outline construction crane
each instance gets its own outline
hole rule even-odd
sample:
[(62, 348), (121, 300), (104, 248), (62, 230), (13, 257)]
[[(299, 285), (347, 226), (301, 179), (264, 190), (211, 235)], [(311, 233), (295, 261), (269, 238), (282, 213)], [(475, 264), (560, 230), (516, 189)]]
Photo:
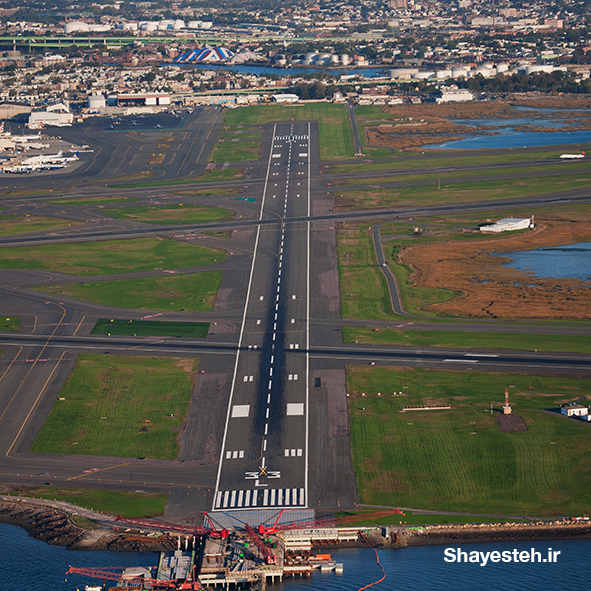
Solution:
[(268, 546), (262, 541), (253, 528), (248, 525), (250, 524), (245, 524), (245, 529), (248, 535), (252, 541), (257, 547), (260, 552), (263, 556), (266, 564), (271, 565), (277, 564), (277, 557), (273, 554)]
[(284, 510), (279, 515), (273, 525), (269, 527), (261, 524), (258, 529), (260, 535), (278, 533), (276, 532), (297, 529), (305, 529), (319, 527), (343, 527), (350, 523), (374, 520), (397, 514), (406, 516), (400, 509), (396, 508), (397, 509), (378, 512), (371, 512), (361, 513), (330, 519), (314, 520), (302, 522), (277, 524)]
[(209, 527), (201, 527), (189, 526), (153, 520), (132, 518), (125, 518), (118, 515), (114, 522), (120, 522), (128, 524), (138, 528), (147, 528), (197, 536), (209, 536), (213, 538), (227, 538), (229, 534), (229, 530), (225, 529), (217, 530), (208, 514), (204, 512), (204, 523)]
[(143, 589), (150, 587), (154, 589), (175, 590), (197, 590), (201, 589), (199, 582), (195, 580), (194, 573), (194, 566), (191, 575), (192, 580), (187, 579), (186, 581), (160, 580), (149, 578), (140, 577), (130, 578), (124, 578), (123, 574), (115, 571), (96, 568), (78, 567), (71, 566), (65, 574), (78, 574), (94, 578), (112, 581), (119, 583), (123, 582), (125, 587), (136, 587)]

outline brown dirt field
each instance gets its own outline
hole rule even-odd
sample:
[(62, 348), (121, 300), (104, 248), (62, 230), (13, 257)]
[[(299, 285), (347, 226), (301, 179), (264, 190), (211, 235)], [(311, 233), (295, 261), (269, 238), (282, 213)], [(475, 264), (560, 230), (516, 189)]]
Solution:
[(450, 301), (423, 307), (427, 311), (449, 315), (497, 318), (545, 318), (591, 320), (591, 283), (573, 279), (538, 278), (530, 274), (501, 266), (510, 258), (490, 254), (534, 249), (545, 246), (554, 246), (591, 241), (591, 221), (542, 220), (536, 219), (536, 229), (516, 235), (502, 235), (495, 239), (472, 241), (468, 244), (462, 241), (433, 244), (415, 244), (402, 248), (398, 260), (411, 266), (415, 271), (411, 278), (416, 286), (442, 288), (460, 291), (462, 295)]
[(157, 154), (159, 155), (154, 155), (149, 159), (148, 164), (161, 164), (164, 160), (165, 156), (162, 154)]

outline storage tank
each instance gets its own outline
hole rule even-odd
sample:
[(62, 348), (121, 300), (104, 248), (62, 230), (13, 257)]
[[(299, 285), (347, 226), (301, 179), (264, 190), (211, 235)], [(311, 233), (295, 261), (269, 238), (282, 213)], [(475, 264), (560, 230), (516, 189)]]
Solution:
[(174, 30), (178, 30), (186, 28), (185, 27), (185, 23), (184, 21), (180, 19), (176, 19), (174, 22), (173, 27)]
[(349, 54), (341, 54), (340, 58), (342, 65), (349, 65), (350, 63), (350, 58)]
[(331, 54), (330, 61), (331, 65), (338, 65), (340, 62), (339, 56), (335, 54), (333, 54), (332, 56)]
[(313, 63), (318, 55), (318, 53), (314, 52), (309, 52), (305, 54), (303, 62), (304, 64), (309, 65)]
[(330, 63), (331, 59), (331, 54), (326, 52), (321, 52), (316, 59), (316, 63), (319, 64), (323, 65), (327, 65)]
[(122, 29), (127, 30), (138, 30), (138, 23), (136, 22), (128, 22), (122, 24)]
[(412, 75), (412, 79), (417, 79), (422, 80), (430, 78), (434, 76), (434, 72), (432, 71), (420, 71), (413, 74)]
[(496, 70), (493, 69), (488, 67), (480, 66), (474, 70), (474, 75), (480, 74), (485, 78), (494, 76), (495, 73), (496, 75)]
[(398, 69), (390, 69), (390, 75), (391, 79), (398, 79), (405, 80), (403, 79), (409, 80), (413, 74), (418, 73), (418, 68), (400, 68)]
[(457, 67), (452, 69), (452, 77), (456, 78), (461, 77), (465, 77), (465, 78), (469, 76), (469, 71), (467, 68), (461, 67)]
[(152, 32), (158, 29), (158, 23), (153, 21), (149, 21), (142, 24), (141, 29), (144, 31)]
[(444, 70), (438, 70), (436, 73), (436, 78), (441, 79), (445, 79), (451, 77), (452, 73), (451, 70), (446, 69)]
[(500, 73), (505, 72), (509, 70), (509, 67), (507, 63), (503, 62), (497, 64), (496, 69), (497, 73)]

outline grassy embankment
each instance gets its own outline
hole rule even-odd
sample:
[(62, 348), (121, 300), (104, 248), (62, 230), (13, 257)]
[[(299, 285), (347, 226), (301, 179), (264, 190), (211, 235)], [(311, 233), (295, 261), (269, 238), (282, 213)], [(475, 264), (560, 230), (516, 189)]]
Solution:
[(178, 437), (188, 410), (197, 373), (199, 360), (186, 358), (153, 358), (80, 354), (74, 369), (63, 388), (31, 449), (34, 453), (54, 453), (125, 457), (144, 457), (174, 459), (179, 451)]
[(347, 109), (344, 105), (339, 105), (323, 103), (312, 103), (297, 105), (263, 105), (240, 108), (226, 111), (224, 115), (226, 125), (230, 126), (243, 125), (259, 125), (271, 122), (289, 121), (292, 119), (300, 121), (318, 121), (319, 135), (319, 147), (321, 160), (338, 160), (354, 158), (355, 154)]
[[(42, 488), (6, 493), (14, 496), (61, 501), (71, 503), (78, 506), (128, 518), (139, 517), (153, 517), (164, 514), (168, 495), (164, 494), (128, 492), (100, 489), (71, 489), (47, 486)], [(81, 527), (88, 528), (97, 528), (95, 523), (79, 516), (73, 516), (72, 521)]]
[(37, 232), (71, 226), (77, 226), (83, 223), (70, 220), (32, 215), (32, 216), (26, 215), (0, 215), (0, 235), (9, 235), (30, 232)]
[[(591, 380), (509, 374), (359, 366), (348, 366), (348, 385), (353, 462), (363, 503), (387, 506), (405, 506), (432, 510), (527, 515), (587, 515), (591, 507), (591, 473), (588, 469), (588, 458), (591, 451), (590, 425), (581, 421), (573, 421), (544, 410), (589, 394)], [(501, 433), (495, 417), (490, 414), (491, 403), (499, 412), (505, 388), (509, 388), (513, 411), (521, 416), (528, 428), (526, 432)], [(453, 411), (420, 411), (399, 413), (403, 405), (450, 404)]]
[(115, 240), (69, 244), (58, 244), (38, 246), (13, 247), (2, 249), (2, 258), (0, 258), (0, 268), (41, 269), (76, 275), (99, 275), (148, 271), (159, 269), (172, 269), (205, 265), (225, 260), (226, 252), (166, 239), (149, 238), (126, 240)]
[(180, 204), (173, 206), (145, 206), (127, 207), (116, 209), (106, 209), (102, 213), (109, 216), (120, 219), (132, 220), (155, 225), (170, 224), (174, 225), (199, 223), (231, 219), (235, 219), (235, 212), (223, 208), (184, 204)]
[[(418, 207), (446, 203), (464, 203), (502, 199), (509, 199), (583, 189), (591, 186), (591, 181), (584, 173), (570, 175), (533, 177), (524, 178), (442, 183), (439, 189), (436, 182), (432, 185), (423, 185), (392, 188), (374, 188), (362, 191), (354, 190), (336, 194), (336, 206), (339, 211), (346, 211), (362, 208), (362, 209), (406, 206)], [(394, 182), (403, 182), (399, 179), (363, 179), (363, 183)], [(421, 176), (416, 179), (426, 178)]]
[(120, 319), (98, 319), (90, 334), (149, 336), (157, 337), (161, 336), (180, 337), (203, 338), (207, 336), (210, 324), (206, 322), (185, 322), (163, 321), (122, 320)]

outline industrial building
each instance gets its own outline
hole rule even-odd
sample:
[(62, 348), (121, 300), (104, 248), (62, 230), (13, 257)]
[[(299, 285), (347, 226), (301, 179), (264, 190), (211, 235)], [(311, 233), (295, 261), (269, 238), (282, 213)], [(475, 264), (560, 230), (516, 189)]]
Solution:
[(72, 125), (74, 118), (67, 105), (63, 103), (56, 103), (58, 104), (51, 105), (44, 109), (31, 112), (27, 125), (31, 129), (39, 129), (45, 126), (56, 126), (60, 127)]
[(511, 231), (530, 228), (534, 228), (534, 219), (532, 215), (532, 218), (505, 218), (500, 220), (493, 224), (488, 224), (480, 227), (480, 232), (487, 232), (498, 233), (507, 231)]

